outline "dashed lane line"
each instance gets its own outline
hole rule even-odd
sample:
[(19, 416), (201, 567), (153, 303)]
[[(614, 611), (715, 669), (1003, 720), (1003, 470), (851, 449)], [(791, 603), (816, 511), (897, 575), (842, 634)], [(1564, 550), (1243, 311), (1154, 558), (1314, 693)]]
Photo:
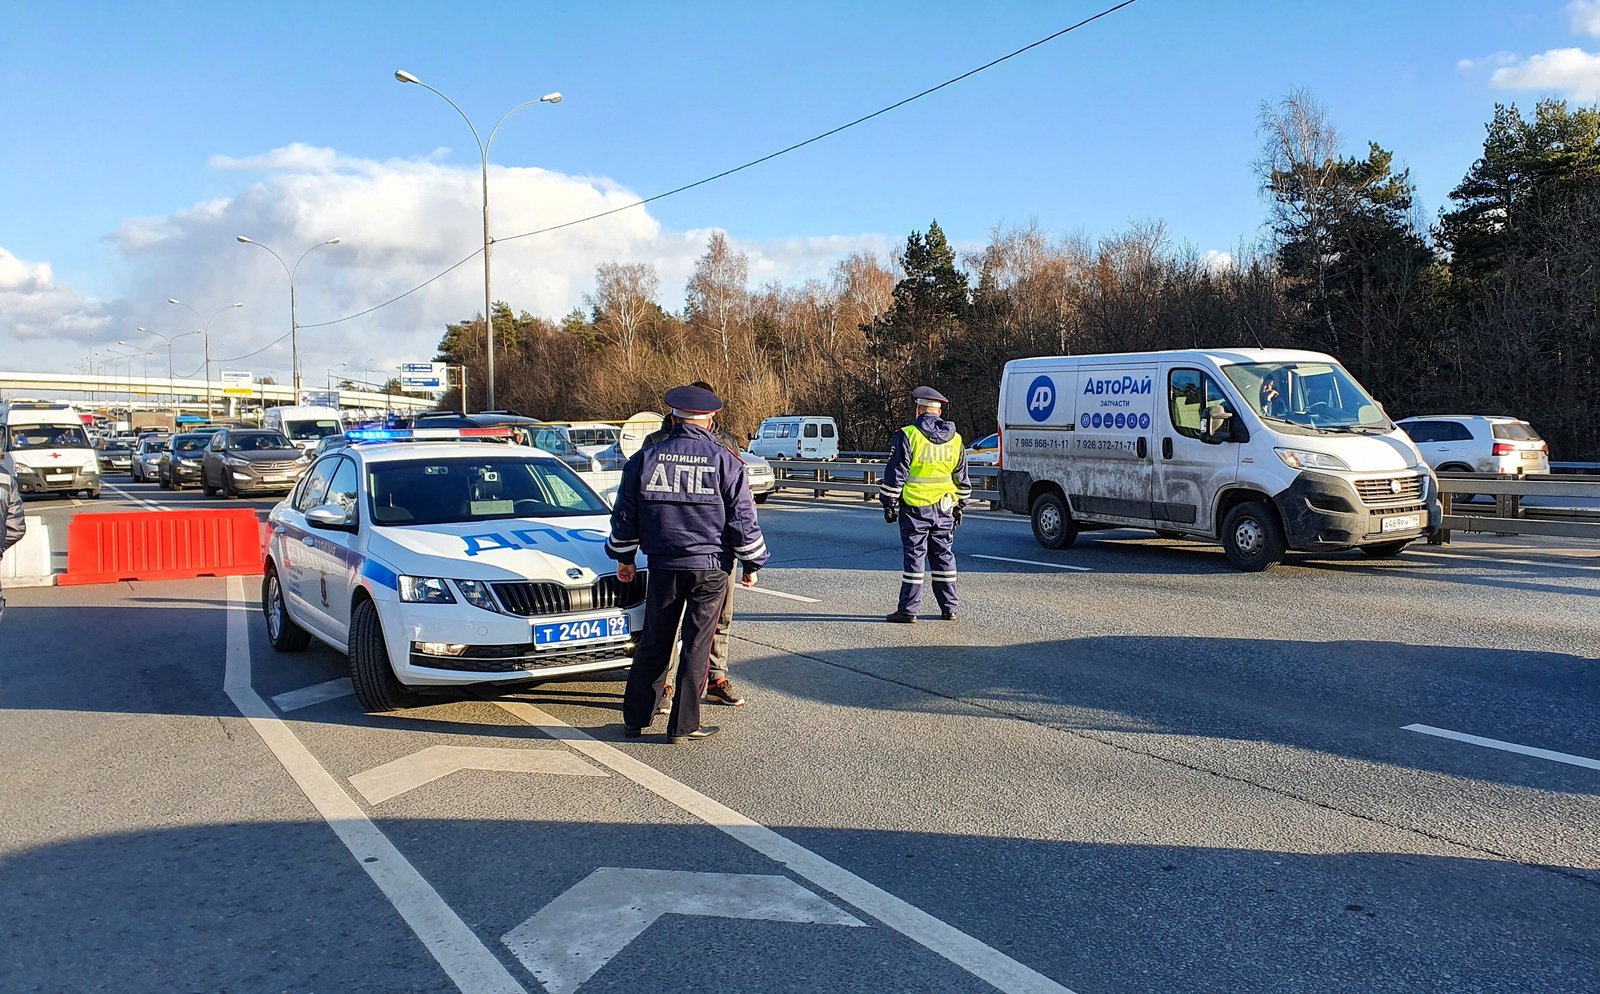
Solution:
[(735, 584), (736, 589), (743, 591), (805, 603), (820, 603), (819, 599), (761, 587), (743, 587)]
[(1600, 770), (1600, 760), (1509, 742), (1421, 724), (1411, 724), (1401, 728), (1405, 730), (1479, 746), (1594, 770)]
[(973, 558), (1019, 564), (1031, 565), (1071, 571), (1087, 572), (1092, 571), (1092, 568), (1066, 564), (1022, 559), (982, 554), (966, 554)]
[(353, 687), (349, 677), (341, 677), (325, 682), (276, 695), (271, 698), (274, 705), (282, 712), (292, 711), (353, 694)]
[(1006, 994), (1072, 994), (1071, 990), (937, 918), (736, 811), (524, 701), (493, 700), (496, 705), (561, 742), (588, 759), (610, 769), (757, 852), (781, 864), (800, 877), (834, 895)]
[(158, 511), (171, 510), (170, 506), (149, 500), (124, 490), (117, 486), (110, 484), (102, 484), (103, 488), (108, 490), (122, 499), (145, 509)]
[(252, 607), (246, 599), (242, 578), (230, 577), (227, 584), (229, 606), (224, 690), (302, 792), (463, 994), (529, 994), (325, 769), (283, 721), (276, 717), (252, 686), (248, 618)]

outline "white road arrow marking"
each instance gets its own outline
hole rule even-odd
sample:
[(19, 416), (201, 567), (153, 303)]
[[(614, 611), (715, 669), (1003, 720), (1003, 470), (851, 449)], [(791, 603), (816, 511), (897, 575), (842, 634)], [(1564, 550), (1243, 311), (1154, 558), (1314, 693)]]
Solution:
[(418, 787), (460, 770), (471, 769), (505, 772), (541, 773), (565, 776), (606, 777), (610, 774), (586, 763), (570, 752), (553, 750), (444, 746), (433, 746), (350, 777), (349, 782), (372, 804), (378, 804)]
[(618, 868), (599, 868), (501, 939), (550, 994), (571, 994), (664, 914), (675, 914), (862, 927), (866, 924), (785, 876)]

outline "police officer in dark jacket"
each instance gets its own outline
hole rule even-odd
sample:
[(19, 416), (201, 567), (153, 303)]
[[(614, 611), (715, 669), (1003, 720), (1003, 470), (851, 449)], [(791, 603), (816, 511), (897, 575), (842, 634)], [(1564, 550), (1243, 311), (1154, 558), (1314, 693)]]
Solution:
[[(23, 505), (19, 487), (8, 459), (0, 458), (0, 559), (7, 550), (21, 540), (26, 530)], [(4, 613), (5, 604), (4, 593), (0, 589), (0, 616)]]
[(721, 446), (709, 431), (714, 414), (724, 406), (713, 392), (688, 385), (671, 390), (663, 398), (677, 420), (665, 439), (635, 454), (624, 467), (606, 547), (608, 555), (619, 562), (618, 577), (625, 582), (632, 580), (636, 554), (642, 550), (648, 558), (649, 574), (644, 629), (630, 669), (622, 706), (625, 735), (637, 738), (650, 723), (662, 695), (673, 642), (681, 632), (679, 672), (666, 732), (673, 744), (713, 736), (719, 729), (700, 725), (700, 704), (705, 691), (713, 634), (729, 588), (734, 561), (743, 563), (742, 585), (755, 586), (757, 570), (769, 559), (741, 458)]

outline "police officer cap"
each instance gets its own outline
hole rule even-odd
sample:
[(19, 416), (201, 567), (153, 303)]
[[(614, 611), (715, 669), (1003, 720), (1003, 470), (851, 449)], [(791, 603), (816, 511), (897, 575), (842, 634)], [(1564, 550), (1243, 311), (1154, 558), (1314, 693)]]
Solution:
[(930, 387), (924, 386), (919, 386), (912, 391), (912, 396), (914, 400), (932, 402), (943, 404), (948, 403), (948, 399), (944, 395)]
[(663, 400), (676, 416), (690, 418), (701, 417), (721, 411), (724, 404), (712, 391), (694, 386), (680, 386), (666, 392)]

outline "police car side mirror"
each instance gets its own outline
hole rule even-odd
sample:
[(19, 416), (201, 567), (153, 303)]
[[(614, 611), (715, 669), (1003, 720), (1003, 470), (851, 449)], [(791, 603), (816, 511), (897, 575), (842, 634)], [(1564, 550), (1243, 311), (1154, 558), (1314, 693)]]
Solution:
[(311, 527), (328, 530), (353, 531), (354, 525), (352, 517), (346, 509), (336, 504), (327, 504), (310, 509), (305, 515), (307, 523)]

